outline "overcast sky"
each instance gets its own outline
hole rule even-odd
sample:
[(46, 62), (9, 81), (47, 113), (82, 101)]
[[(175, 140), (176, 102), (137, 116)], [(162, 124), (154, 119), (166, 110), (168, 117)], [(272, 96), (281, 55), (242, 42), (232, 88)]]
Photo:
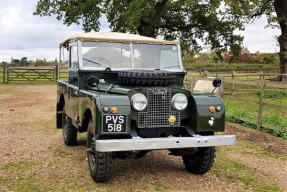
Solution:
[[(11, 61), (11, 56), (15, 59), (19, 59), (25, 56), (34, 60), (38, 58), (41, 59), (45, 58), (48, 60), (54, 60), (58, 55), (59, 42), (60, 42), (67, 37), (75, 33), (82, 32), (82, 27), (74, 24), (69, 27), (65, 26), (53, 16), (51, 17), (41, 17), (33, 15), (38, 0), (0, 0), (0, 62), (5, 61)], [(275, 52), (279, 50), (275, 39), (280, 33), (280, 29), (265, 29), (266, 22), (266, 18), (262, 18), (253, 24), (247, 25), (245, 32), (241, 32), (245, 37), (243, 45), (248, 48), (250, 52), (254, 52), (258, 51), (263, 52)], [(109, 31), (109, 25), (103, 17), (101, 20), (101, 31)]]

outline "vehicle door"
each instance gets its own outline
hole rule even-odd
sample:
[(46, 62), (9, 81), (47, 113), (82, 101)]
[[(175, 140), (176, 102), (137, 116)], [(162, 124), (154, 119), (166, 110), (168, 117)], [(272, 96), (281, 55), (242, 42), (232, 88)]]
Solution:
[(69, 59), (68, 78), (68, 84), (69, 82), (68, 91), (68, 103), (66, 110), (67, 115), (71, 118), (74, 125), (78, 123), (79, 115), (78, 109), (79, 95), (79, 50), (78, 41), (73, 41), (69, 43)]

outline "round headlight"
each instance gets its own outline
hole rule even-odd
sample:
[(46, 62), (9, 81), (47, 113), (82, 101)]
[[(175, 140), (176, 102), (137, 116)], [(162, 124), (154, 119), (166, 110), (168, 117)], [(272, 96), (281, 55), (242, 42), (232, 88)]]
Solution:
[(146, 96), (140, 93), (136, 93), (138, 94), (133, 95), (131, 99), (132, 104), (133, 108), (137, 111), (141, 111), (145, 109), (147, 105), (147, 98), (145, 97)]
[(187, 107), (188, 103), (187, 97), (183, 94), (179, 93), (175, 95), (174, 95), (172, 99), (172, 107), (177, 110), (183, 110)]

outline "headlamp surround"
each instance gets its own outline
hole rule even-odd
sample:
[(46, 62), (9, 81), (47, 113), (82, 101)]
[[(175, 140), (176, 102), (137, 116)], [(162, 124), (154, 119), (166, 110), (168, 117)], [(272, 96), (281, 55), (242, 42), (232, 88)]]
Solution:
[(137, 93), (131, 97), (131, 101), (133, 109), (137, 111), (143, 111), (147, 106), (147, 100), (146, 96), (141, 93)]
[(187, 97), (183, 94), (182, 93), (178, 93), (174, 95), (171, 102), (172, 106), (175, 110), (179, 110), (179, 111), (183, 110), (187, 107), (188, 103)]

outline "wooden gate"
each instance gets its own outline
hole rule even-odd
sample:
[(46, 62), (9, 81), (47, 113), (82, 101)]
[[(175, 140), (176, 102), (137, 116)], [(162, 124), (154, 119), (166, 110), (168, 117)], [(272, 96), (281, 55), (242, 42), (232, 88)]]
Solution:
[(8, 67), (7, 70), (7, 83), (12, 82), (22, 82), (26, 81), (31, 82), (56, 82), (56, 68), (26, 68), (12, 67)]

